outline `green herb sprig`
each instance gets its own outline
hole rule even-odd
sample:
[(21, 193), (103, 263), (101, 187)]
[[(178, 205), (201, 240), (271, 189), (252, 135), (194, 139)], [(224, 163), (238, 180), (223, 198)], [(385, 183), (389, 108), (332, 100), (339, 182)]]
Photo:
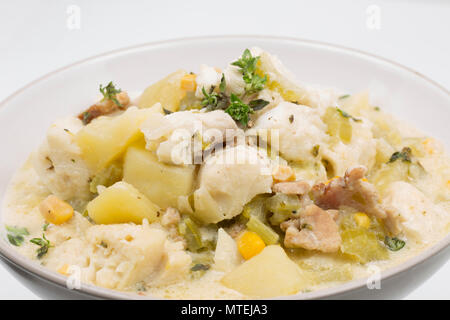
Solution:
[(262, 90), (267, 82), (267, 75), (264, 75), (264, 77), (259, 76), (256, 72), (257, 63), (260, 57), (259, 56), (253, 57), (249, 49), (245, 49), (240, 59), (231, 63), (234, 67), (235, 66), (239, 67), (242, 73), (244, 82), (246, 83), (245, 92), (247, 94), (252, 94)]
[(253, 109), (248, 105), (242, 102), (235, 94), (231, 94), (230, 101), (231, 102), (227, 109), (224, 111), (227, 113), (236, 121), (239, 121), (243, 126), (247, 126), (249, 121), (249, 114), (253, 113)]
[(34, 238), (29, 241), (34, 244), (39, 246), (39, 248), (37, 250), (37, 258), (40, 259), (47, 253), (50, 247), (52, 247), (51, 243), (50, 242), (45, 236), (43, 233), (42, 238)]
[(121, 92), (121, 89), (117, 89), (111, 80), (107, 85), (108, 86), (104, 87), (100, 84), (99, 90), (102, 94), (103, 96), (103, 100), (110, 100), (114, 102), (118, 107), (122, 108), (124, 106), (117, 100), (116, 95)]
[(16, 227), (10, 226), (6, 226), (7, 233), (7, 237), (10, 243), (15, 246), (21, 246), (24, 240), (24, 236), (30, 235), (27, 229), (25, 228)]

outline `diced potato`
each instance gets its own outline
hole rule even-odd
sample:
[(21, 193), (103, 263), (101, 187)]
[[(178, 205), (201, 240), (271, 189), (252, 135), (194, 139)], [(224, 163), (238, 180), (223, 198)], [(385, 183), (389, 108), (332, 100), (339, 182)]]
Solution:
[(181, 82), (184, 76), (188, 74), (183, 70), (179, 70), (169, 75), (165, 78), (153, 84), (146, 89), (141, 96), (138, 105), (141, 108), (147, 108), (152, 106), (156, 103), (161, 103), (163, 108), (173, 112), (178, 111), (180, 105), (180, 101), (186, 96), (186, 92), (181, 86)]
[(159, 162), (156, 156), (151, 152), (142, 148), (133, 146), (128, 149), (124, 159), (124, 180), (134, 186), (150, 199), (154, 203), (163, 208), (172, 207), (178, 208), (178, 198), (181, 196), (188, 196), (193, 190), (195, 170), (195, 166), (178, 166), (170, 165)]
[(76, 136), (76, 141), (83, 153), (83, 157), (91, 168), (96, 172), (106, 167), (112, 161), (121, 155), (131, 143), (143, 137), (140, 126), (148, 117), (152, 116), (153, 112), (148, 110), (140, 110), (136, 108), (131, 108), (119, 116), (115, 117), (100, 117), (81, 129)]
[(59, 225), (71, 219), (74, 213), (74, 210), (72, 206), (66, 202), (53, 195), (50, 195), (40, 203), (39, 208), (40, 212), (47, 222), (57, 225)]
[(261, 237), (257, 233), (250, 231), (245, 231), (239, 238), (237, 243), (238, 249), (240, 253), (244, 259), (248, 260), (258, 254), (265, 248), (265, 244)]
[(292, 262), (281, 247), (276, 245), (272, 245), (266, 247), (262, 252), (244, 263), (223, 277), (221, 281), (225, 286), (248, 296), (256, 298), (264, 298), (294, 294), (301, 290), (304, 282), (302, 278), (302, 273), (296, 264)]
[(100, 195), (87, 204), (87, 210), (90, 218), (98, 224), (108, 224), (127, 223), (132, 222), (138, 224), (142, 223), (142, 221), (145, 217), (150, 223), (157, 220), (160, 208), (134, 187), (126, 182), (118, 182), (110, 187), (105, 189)]
[(214, 258), (214, 269), (224, 272), (229, 272), (236, 268), (240, 264), (242, 260), (240, 253), (239, 253), (237, 245), (235, 241), (224, 229), (220, 228), (218, 231), (218, 235)]

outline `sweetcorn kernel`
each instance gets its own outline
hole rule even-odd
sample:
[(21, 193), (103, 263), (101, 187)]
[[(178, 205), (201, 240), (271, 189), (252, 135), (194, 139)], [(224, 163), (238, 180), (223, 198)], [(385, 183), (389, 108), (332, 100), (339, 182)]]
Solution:
[(39, 208), (40, 212), (47, 222), (57, 225), (64, 223), (71, 219), (74, 213), (72, 206), (66, 202), (53, 195), (50, 195), (40, 203)]
[(265, 244), (259, 235), (255, 233), (250, 231), (245, 231), (239, 238), (237, 242), (239, 252), (245, 260), (247, 260), (258, 254), (265, 248)]
[(371, 223), (370, 219), (367, 215), (367, 214), (360, 212), (358, 212), (354, 214), (353, 217), (357, 225), (366, 229), (367, 229), (370, 227), (370, 223)]

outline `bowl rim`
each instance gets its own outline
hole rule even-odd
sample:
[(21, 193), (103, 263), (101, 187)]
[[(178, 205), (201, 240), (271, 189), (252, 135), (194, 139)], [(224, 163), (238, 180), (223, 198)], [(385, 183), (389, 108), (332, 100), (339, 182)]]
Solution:
[[(321, 41), (291, 37), (267, 35), (258, 35), (246, 34), (244, 35), (211, 35), (174, 38), (166, 40), (153, 41), (112, 50), (85, 58), (64, 66), (37, 78), (15, 91), (0, 102), (0, 108), (4, 107), (13, 99), (35, 85), (58, 74), (83, 64), (93, 62), (98, 59), (102, 59), (112, 57), (118, 54), (125, 54), (142, 49), (150, 49), (165, 45), (177, 45), (197, 41), (207, 41), (221, 39), (225, 41), (242, 40), (267, 40), (277, 42), (292, 42), (298, 45), (315, 46), (325, 50), (338, 50), (351, 56), (358, 56), (367, 60), (371, 58), (374, 62), (382, 63), (399, 69), (426, 82), (446, 95), (450, 99), (450, 91), (440, 84), (417, 71), (394, 61), (380, 56), (357, 49)], [(66, 285), (67, 277), (44, 267), (22, 255), (4, 240), (0, 240), (0, 256), (18, 268), (33, 276), (40, 278), (46, 282), (69, 290)], [(388, 279), (403, 272), (412, 267), (423, 263), (431, 257), (437, 254), (450, 245), (450, 233), (433, 245), (424, 249), (418, 254), (395, 266), (386, 269), (381, 272), (381, 281)], [(287, 299), (291, 300), (304, 299), (313, 299), (331, 297), (347, 292), (362, 288), (366, 285), (368, 277), (362, 277), (334, 286), (310, 292), (271, 298), (272, 299)], [(85, 283), (81, 283), (81, 287), (73, 290), (84, 295), (97, 298), (122, 299), (157, 300), (163, 299), (155, 296), (141, 296), (131, 293), (122, 292)], [(0, 211), (0, 222), (2, 220)]]

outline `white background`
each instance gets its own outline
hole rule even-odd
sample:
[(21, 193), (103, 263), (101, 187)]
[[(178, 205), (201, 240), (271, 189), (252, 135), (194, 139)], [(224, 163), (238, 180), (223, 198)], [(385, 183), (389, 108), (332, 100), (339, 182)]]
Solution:
[[(382, 56), (410, 67), (436, 81), (448, 89), (450, 88), (450, 1), (440, 0), (379, 0), (375, 1), (325, 0), (311, 1), (275, 0), (265, 1), (233, 0), (207, 1), (194, 0), (138, 1), (94, 0), (77, 1), (37, 0), (22, 1), (0, 1), (0, 101), (27, 83), (51, 71), (81, 59), (122, 47), (153, 41), (190, 36), (237, 34), (255, 34), (289, 36), (328, 42), (358, 49)], [(442, 268), (407, 296), (408, 299), (450, 299), (450, 262), (447, 262)], [(11, 269), (0, 263), (0, 299), (40, 299), (39, 290), (31, 291), (11, 275)], [(78, 6), (81, 11), (80, 30), (67, 28), (68, 8), (72, 5)], [(369, 17), (367, 10), (373, 4), (380, 9), (380, 29), (369, 28), (367, 24)]]

